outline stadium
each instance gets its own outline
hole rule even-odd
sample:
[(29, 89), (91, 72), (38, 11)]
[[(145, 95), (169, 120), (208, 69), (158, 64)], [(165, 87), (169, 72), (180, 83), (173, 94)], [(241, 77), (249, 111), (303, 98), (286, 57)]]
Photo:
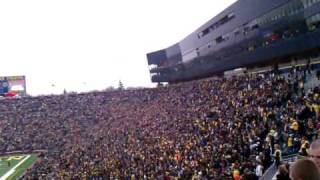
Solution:
[(123, 179), (137, 180), (142, 179), (243, 180), (302, 179), (306, 176), (320, 179), (320, 139), (320, 45), (320, 0), (238, 0), (233, 4), (179, 42), (165, 49), (157, 50), (146, 54), (152, 82), (159, 84), (154, 88), (123, 89), (82, 93), (66, 93), (59, 95), (27, 96), (26, 76), (8, 76), (0, 78), (0, 167), (0, 180), (13, 179), (86, 179), (90, 180)]
[(223, 74), (227, 71), (239, 68), (249, 71), (255, 71), (261, 67), (270, 66), (284, 66), (291, 65), (292, 61), (317, 57), (319, 52), (319, 34), (317, 34), (319, 14), (317, 0), (295, 0), (291, 1), (285, 0), (275, 0), (262, 2), (251, 0), (239, 0), (196, 30), (179, 42), (165, 49), (160, 50), (147, 54), (149, 64), (153, 82), (167, 82), (171, 83), (180, 82), (212, 76), (212, 75)]

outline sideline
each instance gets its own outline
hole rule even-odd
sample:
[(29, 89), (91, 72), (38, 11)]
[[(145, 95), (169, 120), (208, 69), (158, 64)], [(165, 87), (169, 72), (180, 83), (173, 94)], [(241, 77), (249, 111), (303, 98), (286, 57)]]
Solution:
[(9, 176), (10, 178), (10, 174), (11, 176), (15, 171), (15, 169), (23, 163), (25, 162), (23, 161), (25, 161), (29, 158), (30, 158), (31, 155), (27, 155), (24, 159), (17, 164), (6, 173), (1, 177), (0, 176), (0, 180), (6, 180)]

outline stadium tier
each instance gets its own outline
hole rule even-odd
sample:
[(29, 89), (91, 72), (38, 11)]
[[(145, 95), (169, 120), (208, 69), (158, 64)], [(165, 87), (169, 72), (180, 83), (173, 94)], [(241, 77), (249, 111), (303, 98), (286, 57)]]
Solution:
[[(320, 49), (320, 0), (239, 0), (181, 41), (168, 48), (147, 54), (148, 61), (153, 82), (169, 82), (168, 86), (131, 90), (122, 89), (78, 94), (66, 92), (62, 95), (55, 95), (0, 99), (0, 180), (15, 179), (31, 180), (36, 179), (74, 179), (103, 180), (107, 179), (132, 180), (162, 179), (167, 180), (257, 180), (268, 180), (282, 176), (289, 178), (287, 163), (310, 156), (320, 166)], [(9, 79), (0, 79), (0, 95), (9, 90), (8, 85)], [(25, 92), (25, 77), (11, 85), (19, 85), (21, 91)], [(309, 151), (311, 142), (318, 142), (313, 148)], [(316, 166), (312, 161), (306, 160), (307, 163)]]
[(319, 55), (320, 39), (320, 0), (270, 0), (266, 1), (250, 0), (238, 0), (233, 4), (179, 42), (165, 49), (153, 52), (147, 54), (148, 63), (150, 67), (151, 78), (152, 82), (167, 82), (172, 83), (197, 79), (214, 75), (222, 74), (226, 71), (241, 68), (249, 69), (253, 67), (265, 66), (270, 63), (276, 64), (281, 63), (305, 56)]
[[(248, 180), (259, 176), (281, 155), (296, 153), (308, 156), (308, 144), (318, 137), (320, 127), (319, 120), (320, 101), (319, 76), (313, 66), (297, 66), (282, 75), (269, 72), (227, 78), (215, 78), (189, 82), (151, 89), (133, 90), (122, 90), (111, 92), (99, 92), (53, 96), (27, 97), (16, 99), (0, 99), (0, 153), (21, 152), (23, 157), (18, 161), (7, 161), (12, 157), (0, 158), (0, 178), (4, 179), (15, 171), (25, 167), (30, 168), (22, 174), (22, 179), (166, 179), (215, 179), (219, 180), (238, 179)], [(36, 154), (38, 159), (34, 165), (16, 165), (32, 154)], [(313, 83), (314, 88), (305, 88)]]

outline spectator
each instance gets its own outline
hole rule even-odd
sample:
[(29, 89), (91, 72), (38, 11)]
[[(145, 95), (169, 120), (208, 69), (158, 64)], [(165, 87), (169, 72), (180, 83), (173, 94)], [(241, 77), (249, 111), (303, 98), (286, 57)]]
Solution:
[(262, 164), (259, 160), (258, 162), (255, 170), (255, 175), (259, 178), (261, 178), (263, 175), (263, 170), (264, 172)]
[(307, 157), (309, 156), (309, 144), (308, 140), (304, 137), (302, 139), (301, 146), (299, 152), (300, 155)]
[(319, 170), (317, 166), (313, 161), (306, 159), (296, 161), (293, 165), (290, 171), (290, 176), (292, 180), (319, 180), (320, 178), (320, 174)]
[(275, 163), (277, 167), (281, 164), (282, 157), (282, 153), (280, 149), (280, 145), (279, 144), (275, 144), (275, 148), (274, 146), (275, 152), (274, 153)]
[(289, 170), (287, 168), (285, 164), (281, 165), (280, 165), (278, 169), (278, 173), (276, 177), (277, 180), (290, 180), (289, 174)]
[[(255, 161), (259, 161), (264, 170), (272, 164), (272, 156), (276, 155), (278, 164), (280, 164), (281, 154), (285, 154), (290, 145), (298, 152), (304, 136), (311, 139), (317, 121), (316, 114), (309, 111), (312, 106), (303, 106), (306, 104), (304, 96), (309, 97), (310, 104), (317, 104), (317, 89), (312, 89), (303, 95), (294, 92), (293, 85), (298, 79), (294, 76), (289, 80), (280, 75), (263, 74), (258, 75), (235, 77), (230, 79), (218, 78), (189, 82), (151, 89), (127, 90), (107, 92), (94, 92), (82, 94), (66, 94), (59, 96), (45, 96), (15, 99), (5, 99), (0, 102), (0, 152), (5, 152), (18, 150), (29, 151), (40, 149), (48, 150), (39, 157), (39, 161), (27, 173), (23, 179), (144, 179), (189, 179), (193, 178), (208, 179), (230, 179), (244, 177), (248, 179), (254, 178), (257, 170), (260, 177), (262, 168), (256, 166)], [(290, 144), (288, 137), (292, 137)]]
[(312, 143), (310, 149), (310, 154), (311, 160), (313, 160), (320, 169), (320, 139), (318, 139), (313, 142)]

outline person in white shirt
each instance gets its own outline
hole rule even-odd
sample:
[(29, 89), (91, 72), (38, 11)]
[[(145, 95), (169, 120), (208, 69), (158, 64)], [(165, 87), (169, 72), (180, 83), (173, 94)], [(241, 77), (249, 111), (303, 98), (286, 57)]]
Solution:
[(258, 163), (256, 167), (255, 172), (256, 176), (260, 178), (261, 176), (262, 178), (263, 172), (263, 167), (261, 162), (259, 160)]

